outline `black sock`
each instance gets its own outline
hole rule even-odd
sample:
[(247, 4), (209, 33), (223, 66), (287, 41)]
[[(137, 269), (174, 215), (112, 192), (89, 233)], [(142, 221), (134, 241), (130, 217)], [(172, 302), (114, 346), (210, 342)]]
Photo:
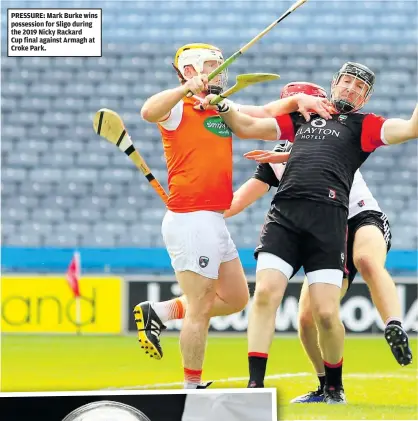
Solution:
[(340, 388), (342, 387), (342, 370), (343, 358), (339, 363), (335, 364), (331, 364), (324, 361), (325, 371), (326, 374), (325, 379), (326, 385), (327, 387)]
[(321, 390), (323, 390), (325, 385), (326, 379), (326, 375), (323, 375), (319, 376), (318, 374), (318, 378), (320, 385)]
[(253, 352), (248, 353), (249, 368), (249, 372), (250, 376), (249, 384), (253, 382), (258, 386), (264, 386), (264, 379), (266, 371), (267, 362), (268, 354), (259, 353)]

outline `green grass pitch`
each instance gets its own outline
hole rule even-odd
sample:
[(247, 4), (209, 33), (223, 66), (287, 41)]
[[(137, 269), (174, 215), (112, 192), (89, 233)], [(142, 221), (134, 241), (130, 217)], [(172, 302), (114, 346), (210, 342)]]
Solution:
[[(135, 336), (75, 336), (3, 335), (1, 346), (1, 388), (2, 392), (25, 391), (49, 391), (92, 390), (114, 388), (181, 388), (182, 368), (177, 336), (165, 335), (162, 340), (165, 354), (161, 361), (155, 361), (142, 353)], [(417, 419), (418, 414), (417, 339), (411, 339), (415, 360), (410, 366), (401, 368), (393, 358), (382, 335), (375, 338), (350, 337), (346, 339), (344, 359), (344, 381), (348, 406), (331, 406), (323, 404), (309, 405), (288, 405), (289, 399), (316, 388), (316, 381), (310, 365), (296, 337), (278, 337), (274, 340), (268, 364), (266, 387), (277, 387), (280, 406), (280, 419), (298, 419), (389, 419), (394, 420)], [(204, 369), (204, 380), (216, 380), (212, 387), (225, 388), (241, 388), (246, 386), (247, 368), (247, 344), (245, 336), (220, 336), (210, 335), (208, 344)]]

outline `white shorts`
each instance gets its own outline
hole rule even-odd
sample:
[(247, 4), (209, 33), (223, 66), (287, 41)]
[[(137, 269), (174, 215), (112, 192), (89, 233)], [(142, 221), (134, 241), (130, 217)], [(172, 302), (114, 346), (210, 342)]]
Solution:
[(175, 213), (171, 211), (167, 211), (162, 223), (162, 233), (165, 244), (170, 257), (173, 269), (178, 272), (185, 271), (191, 271), (212, 279), (218, 279), (219, 269), (221, 263), (230, 261), (238, 257), (238, 252), (227, 228), (223, 214), (211, 211), (200, 211), (184, 213)]

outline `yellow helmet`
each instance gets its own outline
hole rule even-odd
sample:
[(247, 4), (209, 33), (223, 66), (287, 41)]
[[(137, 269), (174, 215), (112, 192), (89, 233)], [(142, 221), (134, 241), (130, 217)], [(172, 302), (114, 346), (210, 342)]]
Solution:
[[(217, 47), (209, 44), (199, 43), (195, 43), (191, 44), (187, 44), (178, 49), (175, 55), (174, 62), (174, 66), (180, 73), (183, 78), (185, 78), (185, 66), (191, 65), (200, 74), (203, 70), (203, 66), (206, 61), (216, 60), (220, 65), (224, 60), (221, 50)], [(227, 81), (227, 70), (225, 70), (220, 73), (220, 82), (216, 83), (219, 85), (217, 90), (220, 92), (226, 87)], [(213, 89), (215, 86), (211, 84), (211, 92), (215, 93)]]

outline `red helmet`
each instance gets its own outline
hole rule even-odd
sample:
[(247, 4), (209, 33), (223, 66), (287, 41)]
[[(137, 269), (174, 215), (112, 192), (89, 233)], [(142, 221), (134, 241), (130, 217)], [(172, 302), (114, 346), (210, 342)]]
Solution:
[(280, 98), (286, 98), (294, 95), (300, 93), (304, 93), (304, 94), (323, 98), (327, 98), (327, 94), (324, 88), (318, 85), (308, 82), (291, 82), (284, 86), (281, 92)]

